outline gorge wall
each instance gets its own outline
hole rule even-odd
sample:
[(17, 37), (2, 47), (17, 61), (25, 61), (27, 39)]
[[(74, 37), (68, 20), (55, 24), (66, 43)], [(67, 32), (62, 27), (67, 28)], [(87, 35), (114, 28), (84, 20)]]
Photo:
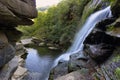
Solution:
[[(22, 34), (22, 33), (15, 28), (19, 25), (32, 25), (34, 23), (31, 19), (35, 18), (36, 16), (37, 18), (37, 12), (35, 2), (35, 0), (0, 0), (0, 68), (2, 69), (4, 66), (6, 64), (14, 57), (16, 53), (16, 48), (15, 50), (16, 43), (19, 39)], [(2, 73), (0, 73), (0, 76), (2, 75)], [(1, 78), (1, 76), (0, 79), (1, 80), (4, 80), (2, 79)], [(3, 79), (5, 80), (6, 80), (8, 79)]]

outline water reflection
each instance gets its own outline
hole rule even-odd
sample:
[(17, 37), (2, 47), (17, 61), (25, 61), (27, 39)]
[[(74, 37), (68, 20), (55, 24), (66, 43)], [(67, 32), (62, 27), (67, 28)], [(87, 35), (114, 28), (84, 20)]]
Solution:
[[(39, 49), (28, 48), (26, 49), (28, 53), (27, 57), (25, 61), (25, 66), (31, 74), (29, 74), (33, 76), (29, 76), (36, 79), (30, 79), (33, 80), (47, 80), (47, 79), (49, 76), (50, 70), (53, 65), (54, 61), (59, 54), (58, 55), (57, 51), (55, 55), (55, 51), (47, 50), (45, 47), (45, 51), (43, 47), (41, 51), (40, 47)], [(35, 76), (40, 75), (37, 77)], [(45, 52), (46, 49), (47, 52)], [(59, 51), (58, 51), (59, 53), (61, 52)], [(43, 52), (45, 53), (42, 53)]]

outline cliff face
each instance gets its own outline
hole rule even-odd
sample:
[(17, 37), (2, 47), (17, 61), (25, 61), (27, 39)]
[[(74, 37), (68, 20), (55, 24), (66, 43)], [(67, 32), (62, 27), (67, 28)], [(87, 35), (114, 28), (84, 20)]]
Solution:
[(14, 28), (17, 27), (17, 25), (32, 25), (33, 23), (34, 22), (30, 19), (37, 17), (37, 12), (35, 4), (35, 0), (0, 0), (0, 67), (2, 67), (11, 60), (14, 56), (16, 51), (15, 49), (15, 45), (16, 41), (20, 38), (21, 34), (22, 33), (18, 31)]

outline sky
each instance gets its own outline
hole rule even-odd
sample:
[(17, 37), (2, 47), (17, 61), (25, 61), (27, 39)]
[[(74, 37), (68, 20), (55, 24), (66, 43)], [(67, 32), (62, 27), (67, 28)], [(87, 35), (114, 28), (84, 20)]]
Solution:
[(42, 7), (55, 5), (59, 3), (61, 1), (59, 0), (36, 0), (36, 6), (38, 7)]

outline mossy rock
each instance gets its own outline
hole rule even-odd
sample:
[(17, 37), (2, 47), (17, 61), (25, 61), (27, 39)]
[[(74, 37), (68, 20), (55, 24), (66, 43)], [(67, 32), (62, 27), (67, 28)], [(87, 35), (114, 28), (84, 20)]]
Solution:
[(114, 0), (111, 6), (112, 13), (114, 17), (119, 17), (120, 15), (120, 0)]

